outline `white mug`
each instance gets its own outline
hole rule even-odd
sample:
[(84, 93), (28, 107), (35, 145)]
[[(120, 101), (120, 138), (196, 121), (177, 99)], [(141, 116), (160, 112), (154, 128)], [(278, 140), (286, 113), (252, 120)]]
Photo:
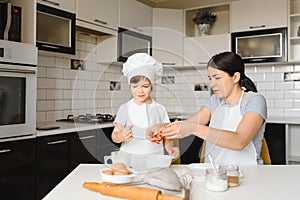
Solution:
[[(131, 164), (131, 154), (127, 152), (123, 151), (119, 150), (121, 151), (114, 151), (110, 153), (112, 154), (108, 156), (104, 156), (104, 161), (105, 165), (109, 166), (109, 167), (113, 164), (119, 162), (120, 162), (126, 165), (127, 168), (129, 168)], [(108, 162), (111, 161), (111, 164)]]

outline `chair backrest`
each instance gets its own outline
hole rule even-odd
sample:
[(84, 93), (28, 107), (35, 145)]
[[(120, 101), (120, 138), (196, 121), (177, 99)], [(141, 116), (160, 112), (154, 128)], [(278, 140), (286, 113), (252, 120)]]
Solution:
[[(267, 143), (265, 138), (263, 138), (262, 143), (261, 153), (261, 157), (263, 161), (264, 165), (271, 165), (271, 160), (269, 152)], [(204, 163), (205, 155), (205, 149), (206, 141), (203, 141), (201, 149), (200, 162), (200, 163)]]

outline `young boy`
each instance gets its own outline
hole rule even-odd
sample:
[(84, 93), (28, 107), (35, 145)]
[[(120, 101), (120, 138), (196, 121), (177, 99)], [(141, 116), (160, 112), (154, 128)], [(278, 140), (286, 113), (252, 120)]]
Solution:
[(123, 73), (128, 79), (132, 95), (133, 98), (127, 102), (121, 105), (117, 113), (114, 123), (116, 124), (112, 134), (112, 140), (117, 143), (122, 143), (121, 150), (134, 154), (164, 154), (164, 147), (168, 154), (178, 158), (179, 156), (179, 148), (174, 146), (172, 140), (161, 141), (156, 139), (150, 140), (146, 138), (146, 129), (156, 124), (165, 124), (170, 122), (165, 107), (154, 101), (150, 96), (153, 86), (154, 81), (162, 75), (162, 65), (149, 55), (145, 53), (136, 53), (128, 58), (128, 59), (123, 65)]

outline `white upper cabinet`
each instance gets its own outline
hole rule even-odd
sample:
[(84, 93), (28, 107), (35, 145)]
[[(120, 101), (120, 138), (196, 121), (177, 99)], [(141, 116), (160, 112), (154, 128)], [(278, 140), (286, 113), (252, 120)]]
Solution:
[(119, 26), (123, 28), (128, 29), (149, 35), (151, 35), (152, 19), (152, 8), (142, 3), (135, 0), (120, 0), (120, 13)]
[(154, 8), (153, 11), (153, 27), (152, 31), (153, 37), (153, 56), (165, 66), (183, 66), (183, 37), (184, 39), (183, 30), (183, 10), (172, 9)]
[(194, 67), (206, 65), (209, 60), (213, 55), (226, 51), (230, 51), (230, 34), (218, 34), (211, 36), (199, 37), (185, 38), (184, 43), (184, 66), (194, 66)]
[[(77, 0), (77, 13), (76, 11), (77, 16), (76, 17), (80, 21), (76, 24), (82, 26), (79, 22), (88, 23), (92, 25), (90, 26), (98, 26), (108, 28), (113, 30), (117, 30), (119, 22), (119, 0)], [(92, 29), (95, 27), (91, 27)]]
[(246, 31), (258, 29), (265, 29), (283, 27), (287, 27), (288, 23), (288, 0), (240, 0), (238, 1), (232, 1), (231, 14), (232, 14), (231, 19), (231, 32)]
[(42, 4), (56, 8), (67, 11), (73, 13), (77, 12), (76, 11), (76, 3), (75, 1), (77, 0), (37, 0), (38, 3)]

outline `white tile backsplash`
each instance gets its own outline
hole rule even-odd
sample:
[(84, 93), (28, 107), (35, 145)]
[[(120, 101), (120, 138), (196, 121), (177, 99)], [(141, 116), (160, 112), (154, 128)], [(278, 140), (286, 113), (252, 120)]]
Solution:
[[(58, 54), (49, 54), (41, 53), (38, 58), (38, 83), (37, 106), (37, 121), (53, 121), (60, 118), (66, 118), (68, 114), (105, 113), (116, 114), (119, 106), (129, 100), (131, 96), (127, 78), (122, 75), (122, 64), (113, 65), (101, 64), (96, 62), (96, 37), (91, 35), (77, 33), (77, 51), (75, 56), (62, 56)], [(284, 72), (293, 72), (300, 71), (300, 65), (294, 65), (290, 64), (282, 65), (246, 65), (246, 74), (255, 82), (260, 93), (266, 97), (269, 116), (300, 116), (300, 82), (287, 82), (283, 81), (283, 76)], [(195, 113), (207, 100), (210, 94), (209, 91), (194, 91), (194, 84), (205, 83), (209, 86), (207, 71), (205, 67), (200, 69), (165, 68), (163, 76), (174, 76), (175, 84), (162, 84), (160, 78), (155, 84), (151, 96), (158, 102), (164, 105), (169, 112)], [(70, 66), (71, 58), (84, 60), (85, 67), (85, 71), (70, 70)], [(121, 82), (121, 90), (115, 91), (109, 91), (110, 81), (117, 81)]]

